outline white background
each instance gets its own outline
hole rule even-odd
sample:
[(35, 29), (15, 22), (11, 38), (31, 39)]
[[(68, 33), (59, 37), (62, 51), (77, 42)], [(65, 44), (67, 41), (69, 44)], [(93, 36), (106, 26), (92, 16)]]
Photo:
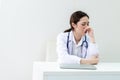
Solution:
[(32, 70), (33, 62), (36, 61), (44, 61), (45, 59), (46, 46), (46, 42), (50, 40), (55, 40), (57, 35), (61, 32), (68, 28), (69, 28), (69, 18), (72, 13), (77, 10), (81, 10), (87, 13), (90, 17), (90, 24), (92, 28), (93, 26), (95, 33), (96, 41), (98, 44), (100, 52), (100, 56), (101, 60), (99, 61), (112, 62), (120, 62), (119, 55), (120, 57), (120, 36), (119, 38), (120, 30), (120, 7), (119, 5), (120, 1), (118, 0), (0, 0), (0, 80), (32, 80)]

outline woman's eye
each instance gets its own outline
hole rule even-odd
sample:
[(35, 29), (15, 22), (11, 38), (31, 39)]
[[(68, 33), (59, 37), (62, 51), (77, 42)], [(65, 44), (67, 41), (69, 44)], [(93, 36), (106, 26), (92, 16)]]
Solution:
[(80, 24), (83, 26), (87, 25), (88, 27), (89, 25), (89, 23), (84, 23), (86, 24)]
[(87, 24), (82, 24), (82, 26), (85, 26)]

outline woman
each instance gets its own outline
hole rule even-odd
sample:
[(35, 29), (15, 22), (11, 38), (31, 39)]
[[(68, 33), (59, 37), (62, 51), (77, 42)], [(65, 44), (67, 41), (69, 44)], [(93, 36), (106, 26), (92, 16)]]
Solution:
[(89, 17), (85, 12), (79, 11), (77, 11), (73, 13), (70, 18), (70, 24), (71, 28), (69, 29), (64, 31), (64, 33), (60, 33), (57, 38), (57, 46), (58, 60), (60, 64), (93, 64), (93, 65), (98, 63), (98, 51), (97, 46), (95, 41), (93, 29), (89, 26)]

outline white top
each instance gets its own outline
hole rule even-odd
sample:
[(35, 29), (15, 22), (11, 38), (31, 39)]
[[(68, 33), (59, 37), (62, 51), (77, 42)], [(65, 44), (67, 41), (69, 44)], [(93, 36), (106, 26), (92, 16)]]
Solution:
[[(72, 63), (79, 64), (80, 64), (81, 57), (82, 59), (84, 55), (85, 57), (85, 54), (87, 54), (86, 58), (88, 58), (94, 55), (97, 55), (98, 53), (98, 49), (96, 43), (92, 44), (94, 43), (91, 43), (88, 35), (86, 35), (86, 40), (88, 43), (88, 47), (86, 50), (85, 44), (81, 47), (82, 43), (85, 39), (85, 36), (83, 36), (81, 40), (77, 45), (72, 31), (69, 32), (64, 33), (60, 33), (57, 38), (57, 49), (58, 57), (58, 61), (61, 65), (61, 63), (70, 64), (68, 63), (72, 64), (70, 63), (74, 64)], [(67, 44), (69, 41), (68, 47), (67, 49)], [(68, 37), (69, 35), (69, 39), (68, 41)]]

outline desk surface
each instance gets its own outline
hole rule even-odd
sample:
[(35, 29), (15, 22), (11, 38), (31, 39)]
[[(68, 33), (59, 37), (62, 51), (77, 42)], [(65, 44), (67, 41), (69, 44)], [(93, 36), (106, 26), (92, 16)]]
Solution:
[(80, 75), (81, 71), (83, 73), (91, 73), (92, 72), (94, 74), (102, 72), (103, 73), (107, 73), (107, 74), (111, 72), (114, 73), (120, 73), (120, 63), (99, 63), (98, 65), (94, 65), (98, 68), (95, 70), (90, 70), (76, 69), (62, 69), (60, 68), (58, 63), (56, 62), (34, 62), (33, 67), (33, 80), (43, 80), (43, 74), (46, 73), (50, 73), (48, 74), (54, 73), (52, 74), (56, 73), (54, 74), (58, 73), (62, 74), (65, 73), (65, 75), (67, 71), (67, 74), (72, 73), (70, 72), (75, 73), (79, 73)]
[(62, 69), (60, 68), (58, 63), (56, 62), (34, 62), (34, 68), (35, 66), (39, 68), (40, 68), (45, 71), (64, 71), (62, 72), (66, 71), (64, 72), (69, 71), (76, 71), (74, 72), (79, 71), (100, 71), (98, 72), (103, 71), (120, 71), (120, 63), (100, 63), (96, 65), (94, 65), (98, 68), (95, 70), (90, 70), (76, 69)]

